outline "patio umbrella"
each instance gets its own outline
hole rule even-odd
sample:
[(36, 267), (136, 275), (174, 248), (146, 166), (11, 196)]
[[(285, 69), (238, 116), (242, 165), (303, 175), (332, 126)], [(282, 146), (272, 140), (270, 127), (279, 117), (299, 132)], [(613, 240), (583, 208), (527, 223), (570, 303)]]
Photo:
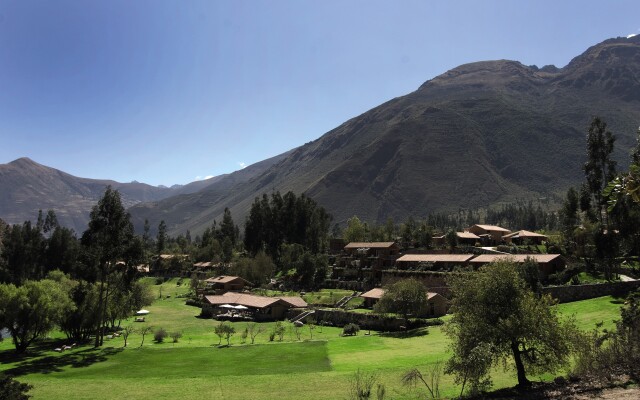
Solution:
[(147, 310), (143, 309), (138, 311), (137, 310), (136, 315), (145, 315), (151, 313)]
[(247, 307), (242, 305), (238, 305), (234, 307), (239, 310), (245, 310), (249, 308)]
[(218, 306), (221, 308), (235, 308), (235, 306), (228, 304), (224, 304), (222, 305)]

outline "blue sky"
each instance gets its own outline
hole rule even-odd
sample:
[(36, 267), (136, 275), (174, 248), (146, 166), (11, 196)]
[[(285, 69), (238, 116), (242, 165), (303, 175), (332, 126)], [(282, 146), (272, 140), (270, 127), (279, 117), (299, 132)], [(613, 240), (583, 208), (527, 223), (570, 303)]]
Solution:
[(169, 185), (230, 172), (316, 139), (329, 130), (383, 102), (410, 92), (426, 81), (462, 63), (493, 59), (514, 59), (526, 64), (563, 66), (589, 47), (608, 38), (640, 33), (640, 2), (635, 1), (374, 1), (370, 0), (346, 1), (242, 1), (4, 1), (0, 1), (0, 164), (23, 156), (78, 176)]

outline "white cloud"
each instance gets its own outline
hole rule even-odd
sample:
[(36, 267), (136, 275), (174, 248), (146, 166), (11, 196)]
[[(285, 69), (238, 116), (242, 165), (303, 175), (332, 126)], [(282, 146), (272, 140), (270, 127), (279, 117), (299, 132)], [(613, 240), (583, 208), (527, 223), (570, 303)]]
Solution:
[(243, 169), (247, 166), (246, 165), (244, 162), (238, 162), (238, 164), (242, 170)]
[(637, 36), (637, 34), (629, 34), (628, 36), (627, 34), (627, 39)]
[(216, 175), (208, 175), (203, 177), (199, 175), (194, 178), (194, 181), (197, 181), (206, 180), (214, 177)]
[(196, 181), (202, 180), (202, 177), (201, 176), (197, 176), (193, 179)]
[(210, 179), (214, 177), (214, 175), (208, 175), (204, 177), (204, 180)]

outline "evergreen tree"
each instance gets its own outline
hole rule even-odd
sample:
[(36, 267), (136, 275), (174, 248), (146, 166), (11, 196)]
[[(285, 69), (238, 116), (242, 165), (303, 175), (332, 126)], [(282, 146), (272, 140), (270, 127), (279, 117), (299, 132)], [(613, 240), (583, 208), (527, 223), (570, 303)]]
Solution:
[(92, 265), (97, 267), (98, 271), (99, 287), (98, 310), (99, 319), (96, 328), (96, 347), (102, 345), (104, 337), (104, 324), (108, 301), (111, 291), (109, 277), (116, 268), (118, 261), (123, 261), (126, 267), (131, 267), (142, 259), (141, 242), (134, 240), (134, 231), (129, 215), (124, 209), (119, 192), (108, 186), (103, 196), (93, 208), (90, 215), (89, 227), (83, 234), (81, 241), (86, 250)]
[(595, 200), (596, 214), (601, 223), (605, 224), (607, 221), (603, 220), (603, 213), (606, 218), (606, 203), (602, 194), (604, 188), (609, 182), (615, 178), (616, 172), (616, 161), (611, 158), (614, 148), (615, 138), (611, 132), (607, 129), (607, 124), (598, 117), (594, 117), (590, 126), (587, 137), (587, 161), (583, 168), (585, 173), (588, 189)]
[(167, 229), (166, 224), (164, 220), (161, 220), (161, 221), (158, 227), (158, 231), (156, 239), (156, 246), (157, 254), (160, 255), (165, 250), (168, 237), (166, 231)]

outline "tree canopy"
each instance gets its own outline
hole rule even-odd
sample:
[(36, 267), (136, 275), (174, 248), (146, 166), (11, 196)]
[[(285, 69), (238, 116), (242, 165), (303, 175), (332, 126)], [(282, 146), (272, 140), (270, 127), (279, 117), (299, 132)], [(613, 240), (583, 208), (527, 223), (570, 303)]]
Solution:
[(282, 196), (279, 192), (275, 192), (270, 197), (265, 194), (260, 198), (255, 199), (245, 223), (245, 233), (244, 242), (246, 250), (253, 256), (262, 250), (272, 257), (277, 266), (282, 266), (280, 259), (282, 244), (299, 244), (313, 254), (321, 253), (326, 250), (331, 217), (326, 211), (313, 200), (304, 195), (296, 196), (293, 192), (289, 192)]
[(384, 295), (380, 299), (374, 306), (374, 311), (381, 313), (397, 313), (403, 315), (405, 319), (410, 315), (416, 316), (420, 314), (426, 309), (427, 301), (426, 289), (423, 284), (415, 279), (405, 279), (396, 282), (386, 288)]
[[(458, 384), (468, 385), (472, 391), (486, 388), (491, 366), (511, 358), (516, 369), (519, 387), (529, 385), (527, 373), (553, 372), (566, 365), (570, 353), (575, 327), (571, 320), (561, 321), (552, 299), (548, 296), (537, 297), (527, 286), (517, 269), (517, 264), (511, 261), (500, 261), (481, 268), (478, 272), (458, 274), (450, 278), (449, 283), (454, 296), (451, 304), (452, 318), (445, 328), (445, 332), (452, 339), (451, 348), (453, 356), (447, 363), (446, 371), (454, 375)], [(469, 364), (469, 356), (473, 355), (473, 365)]]
[(73, 310), (74, 306), (67, 294), (58, 283), (52, 280), (45, 279), (40, 281), (27, 281), (22, 285), (17, 287), (12, 284), (0, 284), (0, 326), (5, 326), (11, 334), (17, 352), (24, 352), (33, 341), (47, 333), (57, 325), (68, 312)]

